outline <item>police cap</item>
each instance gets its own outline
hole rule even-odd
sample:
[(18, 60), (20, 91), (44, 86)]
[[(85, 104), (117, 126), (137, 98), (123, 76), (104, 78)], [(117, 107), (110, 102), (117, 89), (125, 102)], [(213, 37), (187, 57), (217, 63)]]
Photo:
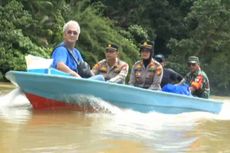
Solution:
[(109, 43), (106, 48), (106, 50), (111, 50), (118, 51), (118, 46), (114, 44), (111, 44)]
[(153, 51), (153, 43), (150, 41), (145, 41), (141, 44), (140, 49), (140, 51)]

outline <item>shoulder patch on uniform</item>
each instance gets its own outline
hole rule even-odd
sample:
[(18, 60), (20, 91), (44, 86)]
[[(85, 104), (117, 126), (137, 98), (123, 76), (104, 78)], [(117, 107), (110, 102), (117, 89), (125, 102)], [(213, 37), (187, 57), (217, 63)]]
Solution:
[(100, 71), (107, 72), (107, 66), (105, 65), (101, 65), (100, 70)]
[(139, 62), (136, 66), (136, 68), (141, 68), (142, 66), (141, 62), (140, 64)]
[(157, 75), (160, 76), (162, 72), (162, 69), (159, 65), (156, 70)]

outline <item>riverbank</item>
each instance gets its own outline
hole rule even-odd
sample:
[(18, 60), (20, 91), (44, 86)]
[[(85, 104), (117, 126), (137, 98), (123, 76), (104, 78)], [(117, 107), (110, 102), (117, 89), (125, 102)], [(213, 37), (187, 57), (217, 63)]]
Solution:
[(16, 88), (16, 86), (9, 82), (0, 82), (0, 90), (3, 89), (12, 89)]

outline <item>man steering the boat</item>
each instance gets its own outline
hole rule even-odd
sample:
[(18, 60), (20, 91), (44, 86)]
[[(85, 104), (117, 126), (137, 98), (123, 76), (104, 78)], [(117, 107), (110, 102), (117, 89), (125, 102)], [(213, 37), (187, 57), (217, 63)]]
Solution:
[(195, 96), (203, 98), (209, 98), (210, 93), (210, 89), (209, 80), (206, 74), (202, 69), (201, 71), (200, 65), (199, 58), (195, 56), (190, 56), (188, 59), (188, 60), (187, 64), (190, 71), (185, 77), (179, 84), (181, 84), (185, 83), (189, 85), (189, 88), (193, 96)]
[(156, 54), (158, 55), (155, 55), (154, 59), (160, 63), (162, 65), (163, 69), (163, 77), (161, 83), (161, 88), (162, 88), (166, 85), (170, 83), (170, 84), (174, 84), (180, 82), (183, 78), (183, 76), (177, 72), (170, 68), (166, 68), (165, 65), (166, 67), (166, 60), (164, 56), (165, 55), (160, 54)]
[(96, 64), (94, 66), (92, 69), (92, 72), (96, 75), (100, 74), (103, 75), (106, 81), (114, 83), (119, 83), (124, 84), (125, 82), (125, 80), (128, 74), (129, 65), (125, 62), (121, 60), (118, 58), (119, 54), (118, 50), (118, 46), (114, 44), (109, 43), (106, 48), (105, 52), (105, 56), (106, 58), (100, 61)]
[(161, 88), (161, 86), (160, 86), (163, 75), (163, 69), (160, 63), (159, 63), (155, 60), (152, 57), (154, 53), (153, 43), (149, 41), (145, 41), (140, 47), (141, 60), (138, 61), (133, 65), (130, 76), (129, 84), (135, 86), (147, 89), (158, 90), (162, 89)]
[(61, 71), (68, 73), (73, 76), (77, 77), (81, 77), (79, 74), (79, 65), (80, 63), (84, 63), (83, 59), (79, 50), (75, 48), (75, 46), (80, 34), (80, 27), (77, 21), (71, 20), (70, 19), (63, 27), (63, 37), (64, 41), (57, 46), (53, 51), (52, 54), (53, 62), (52, 67), (53, 67)]

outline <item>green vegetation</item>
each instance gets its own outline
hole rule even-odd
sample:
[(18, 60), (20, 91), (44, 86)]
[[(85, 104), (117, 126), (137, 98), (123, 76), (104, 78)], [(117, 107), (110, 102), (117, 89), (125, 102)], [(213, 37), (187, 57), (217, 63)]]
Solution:
[(186, 58), (191, 55), (196, 55), (200, 57), (202, 67), (208, 74), (211, 84), (212, 94), (225, 95), (229, 95), (230, 87), (230, 65), (228, 60), (230, 57), (230, 30), (229, 26), (230, 20), (230, 2), (227, 0), (180, 0), (135, 0), (131, 1), (123, 0), (82, 0), (78, 1), (72, 0), (0, 0), (0, 29), (1, 27), (0, 36), (0, 79), (2, 80), (5, 73), (10, 70), (25, 70), (25, 65), (24, 56), (28, 54), (38, 55), (44, 57), (49, 57), (52, 50), (56, 45), (62, 41), (62, 27), (66, 21), (72, 19), (76, 20), (80, 23), (81, 29), (80, 39), (77, 46), (82, 53), (84, 58), (88, 61), (91, 66), (96, 62), (104, 57), (104, 48), (109, 41), (119, 45), (120, 53), (121, 58), (126, 61), (131, 65), (138, 59), (139, 55), (138, 46), (141, 41), (148, 39), (155, 41), (155, 53), (161, 53), (166, 55), (170, 61), (168, 65), (184, 75), (187, 71), (186, 66)]

